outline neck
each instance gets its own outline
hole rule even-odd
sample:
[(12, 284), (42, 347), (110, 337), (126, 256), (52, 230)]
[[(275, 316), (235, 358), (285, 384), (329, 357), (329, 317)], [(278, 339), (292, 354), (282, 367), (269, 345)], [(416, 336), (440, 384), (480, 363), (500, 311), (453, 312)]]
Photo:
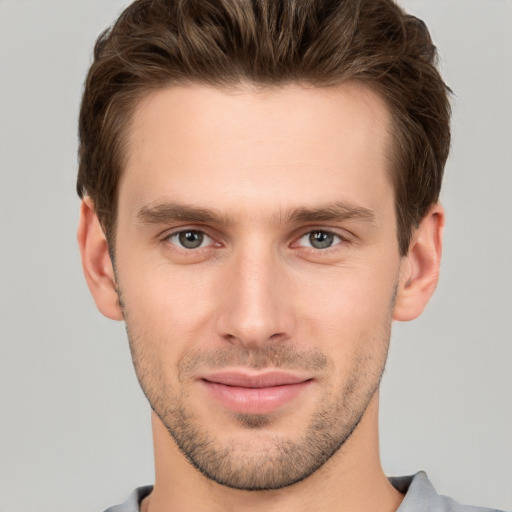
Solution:
[(335, 455), (313, 474), (304, 480), (288, 487), (269, 491), (245, 491), (228, 488), (211, 481), (194, 468), (179, 450), (159, 418), (153, 413), (152, 420), (155, 455), (155, 486), (150, 496), (144, 500), (142, 511), (147, 512), (171, 512), (181, 510), (193, 512), (264, 512), (319, 512), (327, 510), (341, 512), (356, 510), (363, 512), (394, 512), (404, 497), (393, 488), (385, 476), (380, 463), (378, 439), (378, 392), (372, 399), (361, 421), (352, 435)]

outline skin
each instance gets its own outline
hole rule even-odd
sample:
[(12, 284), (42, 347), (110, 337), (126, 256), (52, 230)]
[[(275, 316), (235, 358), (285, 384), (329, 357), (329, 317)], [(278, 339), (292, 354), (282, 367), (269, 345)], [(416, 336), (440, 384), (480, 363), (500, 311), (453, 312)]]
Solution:
[[(78, 236), (86, 278), (100, 312), (113, 319), (125, 320), (138, 379), (152, 406), (156, 475), (154, 492), (143, 503), (144, 510), (236, 511), (396, 510), (403, 497), (388, 482), (381, 469), (378, 444), (378, 388), (385, 363), (392, 320), (410, 320), (420, 314), (437, 285), (444, 214), (436, 204), (414, 232), (407, 257), (399, 256), (393, 191), (389, 175), (389, 112), (378, 96), (363, 87), (349, 84), (321, 89), (292, 85), (278, 89), (256, 90), (248, 86), (230, 92), (197, 85), (165, 89), (151, 93), (138, 105), (129, 129), (127, 163), (120, 184), (114, 270), (91, 199), (83, 201)], [(204, 375), (228, 368), (254, 375), (279, 368), (308, 380), (301, 393), (270, 412), (241, 414), (220, 403), (205, 386)], [(202, 242), (198, 248), (183, 247), (184, 231)], [(328, 245), (314, 247), (314, 232)]]

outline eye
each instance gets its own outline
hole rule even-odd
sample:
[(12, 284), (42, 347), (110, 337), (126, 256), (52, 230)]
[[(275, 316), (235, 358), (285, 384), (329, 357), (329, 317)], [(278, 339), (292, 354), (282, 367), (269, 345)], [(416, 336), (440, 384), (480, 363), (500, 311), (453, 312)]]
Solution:
[(316, 230), (305, 234), (298, 240), (298, 245), (304, 247), (309, 247), (315, 249), (326, 249), (338, 244), (344, 240), (341, 237), (329, 231), (320, 230)]
[(176, 232), (168, 236), (167, 239), (169, 242), (177, 246), (188, 250), (201, 248), (206, 246), (212, 243), (212, 239), (207, 235), (203, 232), (199, 230), (185, 230)]

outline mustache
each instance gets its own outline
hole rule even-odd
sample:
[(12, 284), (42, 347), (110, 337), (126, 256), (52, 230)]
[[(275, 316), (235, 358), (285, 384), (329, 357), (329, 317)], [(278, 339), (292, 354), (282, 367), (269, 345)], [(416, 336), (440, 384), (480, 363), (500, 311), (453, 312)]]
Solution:
[(313, 371), (321, 371), (331, 366), (331, 362), (322, 352), (314, 350), (301, 351), (289, 346), (276, 344), (263, 347), (247, 348), (233, 346), (204, 351), (197, 350), (186, 353), (182, 358), (179, 364), (179, 373), (180, 379), (194, 373), (199, 369), (221, 369), (227, 367), (242, 367), (257, 370), (268, 368), (276, 368), (290, 370)]

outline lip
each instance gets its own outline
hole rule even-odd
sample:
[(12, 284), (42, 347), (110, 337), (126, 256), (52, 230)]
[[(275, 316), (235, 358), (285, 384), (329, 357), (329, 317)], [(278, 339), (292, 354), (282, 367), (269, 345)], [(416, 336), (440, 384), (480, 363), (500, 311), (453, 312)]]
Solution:
[(210, 395), (224, 406), (236, 413), (247, 414), (268, 414), (284, 406), (296, 398), (312, 384), (313, 379), (281, 371), (274, 371), (254, 374), (241, 371), (224, 371), (203, 376), (199, 379)]

